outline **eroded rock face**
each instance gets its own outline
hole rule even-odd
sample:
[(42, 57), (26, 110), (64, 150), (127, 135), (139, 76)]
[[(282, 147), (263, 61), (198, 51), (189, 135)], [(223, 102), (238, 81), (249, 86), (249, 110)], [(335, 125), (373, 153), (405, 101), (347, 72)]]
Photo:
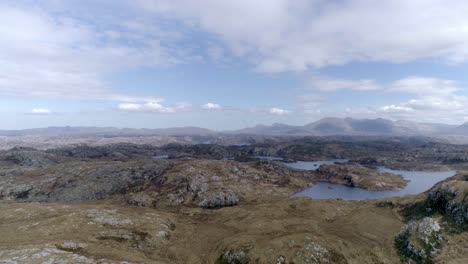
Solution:
[(447, 181), (439, 184), (433, 188), (430, 192), (427, 200), (428, 206), (432, 209), (441, 213), (449, 217), (455, 223), (458, 225), (468, 225), (468, 181), (455, 179), (453, 180)]
[(398, 235), (395, 240), (395, 244), (397, 249), (404, 258), (416, 261), (416, 263), (430, 263), (432, 259), (439, 251), (440, 243), (442, 242), (443, 238), (441, 234), (441, 228), (438, 222), (432, 218), (427, 217), (418, 222), (416, 221), (409, 222)]

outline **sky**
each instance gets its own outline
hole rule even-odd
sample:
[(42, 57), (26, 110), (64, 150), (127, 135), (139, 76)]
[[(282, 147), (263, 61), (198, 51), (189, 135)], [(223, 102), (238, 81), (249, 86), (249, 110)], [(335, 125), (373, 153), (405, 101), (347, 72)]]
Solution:
[(461, 0), (396, 0), (388, 1), (364, 0), (110, 0), (0, 0), (0, 129), (18, 129), (53, 126), (103, 126), (145, 128), (196, 126), (219, 130), (237, 129), (260, 124), (282, 123), (300, 125), (326, 117), (380, 118), (453, 124), (468, 122), (468, 2)]

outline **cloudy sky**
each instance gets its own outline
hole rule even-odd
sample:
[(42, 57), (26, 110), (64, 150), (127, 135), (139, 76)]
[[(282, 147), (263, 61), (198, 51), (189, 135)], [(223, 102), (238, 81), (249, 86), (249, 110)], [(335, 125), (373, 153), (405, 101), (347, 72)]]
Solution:
[(369, 118), (383, 118), (458, 124), (468, 121), (468, 4), (465, 0), (398, 0), (386, 1), (364, 0), (117, 0), (0, 0), (0, 130), (63, 125), (86, 126), (146, 127), (198, 126), (221, 130), (279, 122), (291, 124), (304, 124), (326, 116)]

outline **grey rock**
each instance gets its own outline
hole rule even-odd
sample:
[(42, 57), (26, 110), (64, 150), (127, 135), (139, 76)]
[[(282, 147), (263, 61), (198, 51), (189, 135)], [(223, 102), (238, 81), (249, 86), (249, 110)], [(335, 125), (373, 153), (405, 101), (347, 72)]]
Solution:
[[(13, 179), (0, 179), (0, 198), (18, 200), (40, 202), (81, 202), (85, 201), (103, 199), (115, 194), (120, 194), (140, 191), (147, 185), (159, 185), (165, 180), (162, 176), (165, 171), (169, 168), (170, 164), (164, 161), (122, 163), (118, 162), (96, 163), (84, 162), (86, 163), (72, 163), (53, 166), (43, 170), (38, 170), (18, 176)], [(26, 181), (28, 184), (21, 183)]]
[(406, 225), (403, 229), (397, 236), (395, 240), (395, 246), (402, 256), (417, 263), (429, 263), (436, 254), (438, 253), (440, 245), (443, 239), (441, 232), (441, 228), (437, 221), (431, 218), (427, 217), (418, 222), (416, 221), (412, 221)]
[(229, 206), (233, 206), (238, 204), (240, 200), (238, 195), (236, 193), (230, 192), (218, 192), (216, 193), (209, 193), (204, 195), (201, 200), (199, 204), (200, 207), (205, 208), (219, 208)]
[(78, 243), (70, 241), (69, 241), (55, 246), (61, 250), (72, 252), (76, 252), (82, 250), (88, 246), (87, 244), (83, 243)]
[(286, 264), (286, 258), (283, 256), (279, 256), (276, 262), (276, 264)]
[(250, 263), (250, 260), (247, 254), (244, 250), (240, 249), (229, 249), (224, 252), (220, 257), (216, 263), (223, 264), (246, 264)]
[(47, 167), (56, 163), (53, 159), (53, 156), (38, 150), (27, 148), (14, 148), (1, 154), (0, 156), (0, 160), (8, 161), (20, 166), (33, 167), (41, 168), (42, 167)]
[(468, 182), (460, 180), (451, 180), (439, 184), (434, 187), (429, 193), (428, 197), (427, 202), (430, 208), (447, 216), (455, 223), (458, 225), (468, 225)]
[(198, 175), (192, 178), (189, 186), (191, 191), (196, 194), (199, 194), (207, 192), (209, 188), (208, 181), (204, 176)]

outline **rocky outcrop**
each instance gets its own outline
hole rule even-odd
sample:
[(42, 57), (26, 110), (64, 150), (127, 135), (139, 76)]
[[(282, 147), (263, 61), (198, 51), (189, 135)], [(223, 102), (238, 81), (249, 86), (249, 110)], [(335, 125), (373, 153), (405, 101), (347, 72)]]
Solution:
[(20, 175), (0, 177), (0, 199), (30, 202), (60, 202), (75, 203), (108, 198), (112, 196), (121, 198), (125, 204), (142, 207), (175, 207), (184, 206), (214, 209), (236, 205), (243, 201), (256, 201), (273, 197), (286, 197), (292, 193), (305, 187), (312, 181), (302, 172), (295, 172), (280, 163), (268, 162), (241, 163), (232, 161), (196, 160), (144, 160), (136, 162), (101, 161), (97, 162), (68, 162), (45, 168), (30, 170)]
[(123, 161), (149, 159), (155, 156), (162, 155), (155, 146), (148, 145), (130, 144), (122, 143), (120, 144), (111, 144), (103, 146), (95, 146), (81, 145), (73, 147), (67, 147), (52, 149), (45, 151), (49, 154), (60, 158), (64, 160), (77, 160), (82, 161), (95, 160), (106, 160)]
[(465, 181), (464, 177), (461, 175), (450, 180), (442, 182), (431, 189), (428, 196), (427, 203), (429, 208), (446, 216), (456, 224), (462, 226), (468, 225), (468, 181)]
[(233, 206), (238, 204), (240, 200), (239, 196), (235, 193), (231, 192), (216, 192), (218, 193), (213, 193), (205, 194), (203, 195), (199, 204), (200, 207), (205, 208), (219, 208), (229, 206)]
[(239, 249), (229, 249), (224, 252), (219, 258), (216, 262), (216, 264), (246, 264), (250, 263), (250, 260), (245, 250)]
[(0, 178), (0, 199), (27, 201), (50, 202), (81, 202), (85, 201), (103, 199), (115, 194), (121, 194), (141, 190), (148, 184), (158, 184), (165, 179), (161, 177), (171, 164), (165, 161), (154, 162), (139, 162), (121, 163), (117, 162), (77, 163), (71, 163), (50, 167), (46, 169), (30, 171), (13, 179), (6, 177)]
[(347, 264), (348, 262), (343, 255), (328, 247), (322, 244), (315, 239), (307, 236), (297, 240), (295, 239), (284, 240), (281, 238), (275, 243), (278, 247), (274, 249), (270, 248), (264, 249), (257, 248), (258, 244), (254, 242), (246, 245), (230, 248), (222, 252), (215, 264), (228, 264), (267, 263), (278, 264), (297, 263), (320, 264)]
[(316, 172), (318, 178), (323, 181), (347, 185), (350, 187), (357, 187), (365, 189), (378, 191), (389, 190), (399, 190), (406, 186), (406, 180), (400, 175), (382, 172), (359, 165), (355, 164), (335, 164), (331, 165), (322, 165)]
[[(171, 207), (184, 205), (194, 207), (199, 207), (207, 209), (215, 209), (223, 207), (234, 206), (244, 201), (256, 201), (270, 197), (286, 197), (295, 191), (305, 187), (310, 180), (301, 173), (297, 173), (280, 164), (273, 165), (273, 162), (264, 162), (242, 163), (234, 161), (192, 160), (177, 161), (175, 166), (164, 175), (166, 181), (162, 187), (146, 190), (158, 193), (154, 203), (155, 207)], [(283, 168), (275, 172), (275, 167)]]
[(51, 165), (56, 164), (56, 162), (53, 155), (50, 155), (42, 151), (37, 150), (30, 148), (14, 148), (10, 150), (3, 152), (0, 156), (0, 160), (11, 162), (19, 166), (29, 167), (42, 168), (47, 167)]
[(433, 258), (439, 251), (440, 244), (442, 241), (441, 228), (438, 222), (432, 218), (427, 217), (419, 221), (413, 221), (407, 224), (395, 239), (395, 245), (403, 259), (409, 259), (414, 261), (417, 263), (431, 263)]
[[(225, 186), (222, 179), (225, 177), (215, 176), (208, 177), (203, 175), (196, 175), (194, 176), (176, 176), (176, 183), (179, 187), (169, 192), (166, 196), (162, 195), (158, 198), (160, 204), (168, 204), (172, 206), (184, 205), (195, 206), (208, 209), (213, 209), (237, 205), (240, 201), (240, 195), (234, 191)], [(157, 200), (155, 205), (158, 205)], [(170, 182), (168, 185), (172, 185)]]

